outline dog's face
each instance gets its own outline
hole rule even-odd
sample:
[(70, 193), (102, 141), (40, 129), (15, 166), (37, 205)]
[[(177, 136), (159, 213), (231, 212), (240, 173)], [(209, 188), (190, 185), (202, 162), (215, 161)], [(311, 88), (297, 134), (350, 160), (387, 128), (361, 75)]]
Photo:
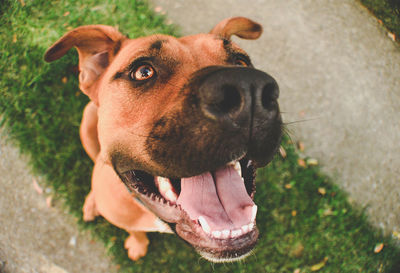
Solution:
[[(76, 46), (80, 56), (80, 88), (98, 105), (98, 136), (101, 148), (100, 159), (111, 165), (129, 189), (146, 205), (162, 219), (173, 225), (178, 235), (194, 246), (205, 257), (214, 261), (235, 260), (246, 255), (255, 245), (258, 235), (255, 220), (257, 206), (253, 203), (255, 171), (257, 167), (266, 165), (272, 158), (280, 143), (282, 125), (277, 100), (279, 91), (275, 80), (264, 72), (254, 69), (247, 54), (229, 39), (234, 34), (244, 38), (255, 39), (261, 34), (261, 26), (245, 18), (234, 18), (220, 23), (210, 33), (179, 38), (163, 35), (134, 39), (128, 39), (110, 28), (103, 29), (104, 26), (91, 26), (103, 34), (91, 34), (91, 40)], [(93, 50), (93, 40), (103, 43), (99, 49)], [(52, 56), (51, 48), (48, 55)]]

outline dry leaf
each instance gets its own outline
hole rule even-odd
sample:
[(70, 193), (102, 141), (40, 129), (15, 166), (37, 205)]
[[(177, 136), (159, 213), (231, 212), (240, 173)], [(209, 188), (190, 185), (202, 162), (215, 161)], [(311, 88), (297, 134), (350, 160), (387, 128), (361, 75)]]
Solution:
[(34, 179), (32, 180), (35, 191), (39, 194), (43, 194), (43, 190), (41, 186), (40, 188), (40, 186), (36, 180), (37, 179)]
[(300, 269), (296, 269), (292, 272), (295, 273), (300, 273)]
[(396, 238), (400, 240), (400, 232), (394, 231), (393, 231), (392, 235)]
[(117, 239), (117, 237), (115, 236), (111, 237), (110, 240), (111, 242), (115, 242)]
[(64, 17), (69, 15), (71, 13), (68, 11), (63, 14)]
[(304, 250), (304, 246), (299, 242), (300, 243), (296, 243), (293, 247), (290, 252), (290, 255), (295, 256), (293, 257), (300, 258), (303, 254)]
[(299, 158), (298, 161), (298, 165), (304, 168), (308, 167), (307, 166), (306, 163), (304, 159)]
[(322, 187), (320, 187), (319, 189), (318, 187), (318, 191), (321, 195), (325, 195), (326, 193), (326, 189)]
[(68, 80), (67, 77), (63, 77), (61, 81), (62, 81), (62, 83), (66, 84)]
[(321, 269), (325, 266), (328, 259), (326, 256), (321, 262), (312, 266), (311, 265), (311, 269), (310, 267), (311, 271), (317, 271)]
[(299, 150), (302, 152), (305, 150), (305, 147), (303, 142), (299, 141), (298, 141), (297, 145)]
[(374, 249), (374, 253), (378, 253), (381, 252), (384, 246), (384, 244), (382, 243), (380, 243), (376, 245)]
[(14, 33), (12, 42), (15, 43), (17, 42), (17, 35), (15, 34)]
[(314, 166), (318, 165), (318, 163), (317, 159), (310, 158), (308, 159), (307, 160), (307, 165)]
[(297, 214), (297, 211), (295, 210), (294, 209), (291, 213), (291, 214), (294, 218)]
[(325, 211), (324, 209), (323, 216), (329, 216), (333, 215), (333, 212), (331, 208), (327, 208)]
[(382, 20), (378, 19), (378, 23), (381, 25), (383, 25), (383, 24)]
[(287, 154), (284, 148), (282, 147), (284, 146), (280, 146), (279, 150), (280, 154), (282, 157), (282, 158), (286, 158)]
[(78, 90), (75, 94), (76, 97), (80, 96), (81, 92), (79, 91)]
[(154, 10), (156, 13), (160, 13), (162, 11), (162, 7), (160, 6), (158, 6), (154, 8)]
[(388, 32), (389, 39), (390, 38), (393, 40), (391, 41), (396, 41), (396, 37), (394, 33)]
[(25, 5), (25, 1), (23, 0), (19, 0), (23, 8)]
[(292, 187), (292, 185), (290, 184), (285, 184), (284, 188), (285, 187), (287, 189), (291, 189)]

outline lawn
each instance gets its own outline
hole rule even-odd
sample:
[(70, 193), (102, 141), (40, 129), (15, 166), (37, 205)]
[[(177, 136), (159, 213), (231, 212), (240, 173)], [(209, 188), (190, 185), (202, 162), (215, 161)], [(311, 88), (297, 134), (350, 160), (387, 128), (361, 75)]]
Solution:
[(395, 35), (395, 41), (400, 42), (400, 0), (359, 0), (362, 4), (366, 6), (379, 20), (389, 31)]
[(112, 226), (100, 218), (91, 223), (83, 223), (81, 211), (84, 199), (89, 190), (92, 163), (81, 147), (78, 133), (83, 108), (89, 99), (78, 90), (76, 67), (78, 59), (76, 53), (72, 50), (60, 60), (50, 64), (43, 62), (43, 55), (46, 49), (65, 32), (80, 25), (98, 23), (118, 26), (119, 30), (132, 38), (157, 33), (178, 34), (172, 25), (166, 25), (163, 18), (149, 10), (145, 2), (129, 0), (111, 1), (88, 0), (82, 1), (18, 1), (2, 0), (0, 6), (0, 106), (2, 121), (10, 136), (20, 148), (21, 152), (30, 156), (30, 163), (34, 172), (44, 177), (46, 183), (54, 188), (58, 199), (63, 200), (66, 209), (75, 216), (81, 228), (91, 230), (95, 237), (103, 242), (122, 272), (330, 272), (400, 272), (400, 251), (389, 237), (383, 237), (380, 232), (369, 225), (362, 209), (351, 205), (346, 195), (309, 159), (302, 160), (289, 137), (285, 137), (282, 144), (287, 156), (278, 155), (269, 166), (258, 172), (256, 202), (259, 208), (257, 220), (260, 231), (260, 239), (253, 255), (242, 262), (230, 264), (212, 264), (200, 258), (192, 249), (176, 236), (157, 234), (149, 234), (151, 242), (148, 255), (136, 263), (129, 260), (123, 247), (126, 233)]

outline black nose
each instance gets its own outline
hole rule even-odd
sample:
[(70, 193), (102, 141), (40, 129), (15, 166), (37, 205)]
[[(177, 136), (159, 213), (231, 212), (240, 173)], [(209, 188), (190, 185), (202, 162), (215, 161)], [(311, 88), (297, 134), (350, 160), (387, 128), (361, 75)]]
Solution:
[(212, 69), (204, 75), (203, 75), (199, 89), (200, 105), (203, 112), (206, 117), (229, 124), (230, 126), (241, 127), (257, 126), (254, 122), (258, 123), (278, 116), (278, 106), (277, 101), (279, 94), (279, 88), (275, 80), (270, 76), (264, 72), (252, 68), (244, 67), (220, 67)]

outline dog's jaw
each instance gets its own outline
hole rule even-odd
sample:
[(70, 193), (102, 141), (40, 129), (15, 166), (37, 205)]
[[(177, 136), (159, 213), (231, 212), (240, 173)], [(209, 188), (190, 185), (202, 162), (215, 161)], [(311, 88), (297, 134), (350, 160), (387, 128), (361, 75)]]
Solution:
[[(129, 190), (149, 208), (163, 220), (173, 225), (178, 235), (188, 242), (205, 258), (214, 262), (227, 262), (241, 259), (247, 256), (255, 245), (258, 237), (258, 231), (255, 220), (256, 214), (256, 207), (252, 201), (255, 193), (255, 170), (251, 161), (246, 158), (241, 158), (240, 163), (242, 181), (245, 193), (248, 197), (247, 201), (242, 201), (249, 205), (246, 214), (244, 209), (242, 219), (236, 220), (238, 226), (229, 228), (223, 225), (228, 225), (226, 221), (218, 221), (215, 216), (211, 215), (207, 216), (200, 216), (186, 208), (191, 205), (189, 200), (182, 201), (180, 194), (184, 195), (179, 188), (174, 187), (174, 191), (176, 195), (176, 199), (168, 197), (165, 193), (171, 189), (161, 189), (160, 185), (156, 185), (159, 178), (153, 176), (140, 171), (129, 171), (119, 175)], [(234, 167), (231, 162), (226, 168), (231, 169)], [(182, 179), (185, 183), (192, 183), (197, 181), (185, 181)], [(240, 162), (236, 161), (236, 170)], [(238, 182), (239, 175), (237, 173), (236, 182)], [(217, 225), (212, 221), (217, 221)], [(207, 210), (203, 213), (207, 214)]]

